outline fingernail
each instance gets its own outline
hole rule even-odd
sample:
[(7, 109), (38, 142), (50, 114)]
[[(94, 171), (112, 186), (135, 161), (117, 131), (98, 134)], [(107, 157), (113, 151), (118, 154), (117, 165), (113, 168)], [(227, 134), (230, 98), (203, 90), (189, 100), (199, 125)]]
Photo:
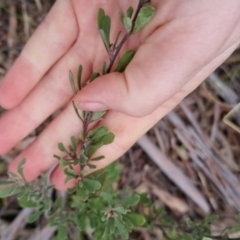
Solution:
[(94, 111), (103, 111), (108, 109), (104, 104), (96, 102), (79, 102), (78, 106), (81, 110)]

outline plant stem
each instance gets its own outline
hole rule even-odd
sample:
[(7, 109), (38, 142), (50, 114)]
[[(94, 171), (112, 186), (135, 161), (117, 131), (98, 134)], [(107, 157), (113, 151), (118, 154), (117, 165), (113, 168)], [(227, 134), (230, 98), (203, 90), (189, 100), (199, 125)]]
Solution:
[(133, 18), (132, 22), (132, 26), (131, 30), (127, 33), (125, 35), (117, 47), (114, 47), (113, 52), (113, 56), (110, 51), (109, 55), (110, 63), (108, 69), (107, 68), (107, 73), (110, 73), (114, 63), (121, 49), (124, 44), (128, 39), (133, 32), (135, 25), (137, 17), (141, 9), (146, 3), (151, 2), (148, 0), (139, 0), (138, 6)]

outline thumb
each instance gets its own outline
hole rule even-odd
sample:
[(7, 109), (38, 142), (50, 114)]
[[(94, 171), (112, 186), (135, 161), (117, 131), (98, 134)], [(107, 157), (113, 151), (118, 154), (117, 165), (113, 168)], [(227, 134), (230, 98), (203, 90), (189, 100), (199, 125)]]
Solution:
[(128, 70), (124, 73), (112, 73), (102, 76), (98, 78), (79, 92), (76, 98), (76, 102), (78, 102), (78, 107), (82, 110), (95, 111), (112, 110), (126, 114), (130, 116), (138, 117), (147, 115), (153, 111), (156, 107), (155, 104), (149, 104), (148, 102), (149, 98), (145, 88), (138, 88), (138, 82), (136, 78), (127, 77)]
[[(117, 73), (115, 72), (99, 77), (84, 88), (78, 93), (74, 100), (78, 103), (78, 107), (82, 110), (95, 111), (112, 110), (126, 114), (135, 117), (142, 117), (151, 113), (162, 103), (166, 101), (178, 92), (181, 87), (196, 74), (191, 59), (185, 58), (187, 59), (183, 64), (183, 61), (177, 65), (179, 56), (175, 55), (176, 50), (169, 48), (168, 52), (164, 54), (160, 54), (161, 49), (154, 44), (145, 45), (144, 47), (140, 47), (131, 62), (126, 69), (124, 73)], [(175, 67), (174, 71), (171, 70), (174, 63)]]
[[(81, 110), (94, 111), (112, 110), (126, 114), (135, 117), (143, 117), (153, 112), (159, 105), (167, 100), (178, 91), (187, 80), (186, 75), (187, 69), (180, 67), (174, 71), (166, 71), (169, 67), (169, 58), (166, 62), (166, 54), (164, 59), (160, 54), (153, 55), (152, 53), (157, 50), (154, 46), (150, 45), (144, 47), (140, 47), (131, 62), (126, 69), (124, 73), (118, 73), (114, 72), (100, 77), (95, 80), (81, 90), (74, 99), (74, 101), (78, 102), (78, 106)], [(177, 75), (179, 79), (175, 79)]]

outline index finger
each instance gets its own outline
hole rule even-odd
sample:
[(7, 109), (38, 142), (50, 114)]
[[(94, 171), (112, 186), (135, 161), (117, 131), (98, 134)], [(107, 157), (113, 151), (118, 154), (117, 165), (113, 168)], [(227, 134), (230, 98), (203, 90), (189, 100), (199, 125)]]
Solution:
[[(78, 34), (78, 27), (74, 12), (70, 1), (60, 0), (56, 2), (47, 16), (34, 33), (15, 62), (10, 70), (5, 77), (0, 89), (0, 105), (7, 109), (11, 109), (20, 103), (23, 99), (34, 87), (58, 59), (63, 55), (64, 55), (74, 42)], [(67, 19), (67, 21), (63, 21), (63, 19)]]

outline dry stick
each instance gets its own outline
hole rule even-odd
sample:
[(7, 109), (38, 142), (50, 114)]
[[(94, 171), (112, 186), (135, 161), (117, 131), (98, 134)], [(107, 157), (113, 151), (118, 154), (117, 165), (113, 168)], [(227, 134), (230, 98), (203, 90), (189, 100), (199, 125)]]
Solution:
[(154, 162), (168, 177), (171, 181), (172, 181), (194, 202), (207, 214), (210, 213), (210, 208), (205, 198), (193, 184), (191, 180), (192, 179), (187, 178), (181, 170), (169, 159), (163, 154), (161, 152), (151, 141), (146, 135), (144, 136), (138, 140), (138, 143), (141, 147), (149, 156)]
[(166, 153), (165, 144), (164, 146), (164, 141), (159, 131), (159, 128), (156, 126), (154, 126), (153, 129), (157, 140), (160, 148), (164, 155)]
[[(188, 119), (192, 124), (199, 135), (199, 139), (200, 137), (205, 143), (206, 141), (205, 147), (207, 143), (208, 148), (211, 147), (218, 158), (222, 160), (222, 162), (231, 162), (231, 166), (232, 168), (234, 163), (234, 170), (238, 170), (238, 168), (233, 158), (233, 155), (230, 149), (229, 144), (225, 143), (225, 146), (229, 145), (228, 146), (229, 151), (227, 152), (229, 153), (228, 156), (222, 155), (213, 143), (212, 137), (213, 135), (217, 135), (218, 131), (217, 130), (217, 124), (219, 120), (220, 116), (220, 107), (218, 102), (215, 103), (214, 114), (214, 123), (212, 128), (211, 137), (210, 139), (206, 134), (205, 134), (196, 120), (195, 117), (185, 102), (184, 100), (180, 105), (180, 106), (186, 115)], [(221, 134), (218, 134), (218, 140), (220, 135)], [(222, 139), (221, 139), (221, 140), (225, 141)], [(228, 167), (230, 165), (229, 163)], [(229, 157), (230, 155), (230, 159)]]
[(42, 12), (43, 8), (41, 1), (42, 0), (35, 0), (35, 3), (37, 7), (39, 12)]
[(11, 6), (10, 4), (9, 15), (9, 25), (8, 32), (7, 43), (9, 50), (7, 65), (7, 67), (10, 67), (12, 65), (14, 54), (13, 47), (16, 41), (17, 33), (17, 22), (16, 11), (16, 7), (13, 3)]
[(206, 81), (215, 91), (216, 92), (223, 98), (225, 102), (226, 102), (232, 106), (236, 105), (239, 101), (240, 100), (238, 95), (237, 95), (235, 91), (230, 88), (220, 79), (216, 73), (212, 73), (206, 80)]
[(234, 174), (218, 159), (208, 147), (205, 142), (199, 136), (194, 130), (193, 128), (189, 127), (187, 128), (183, 122), (177, 114), (173, 110), (167, 117), (172, 123), (176, 127), (175, 131), (178, 137), (188, 149), (190, 153), (190, 156), (195, 163), (201, 168), (214, 184), (220, 191), (229, 205), (236, 209), (240, 210), (240, 185), (238, 180)]
[(55, 227), (49, 227), (48, 226), (44, 227), (44, 228), (40, 230), (36, 230), (28, 239), (29, 240), (48, 240), (52, 239), (52, 237), (56, 231), (58, 229)]
[(0, 240), (14, 240), (18, 231), (24, 227), (27, 222), (28, 219), (31, 214), (34, 210), (35, 209), (24, 208), (26, 209), (23, 209), (9, 226), (6, 230), (2, 233), (1, 238)]
[(214, 105), (214, 120), (211, 130), (210, 138), (212, 145), (213, 143), (217, 137), (218, 129), (218, 124), (220, 119), (221, 111), (220, 104), (217, 102), (215, 102)]
[(27, 5), (25, 0), (21, 0), (22, 13), (23, 17), (24, 31), (25, 36), (25, 40), (26, 42), (29, 38), (30, 34), (30, 28), (29, 19), (27, 11)]
[(191, 122), (194, 127), (199, 135), (203, 138), (205, 138), (205, 135), (204, 137), (203, 132), (201, 128), (197, 122), (194, 116), (185, 102), (186, 101), (183, 101), (179, 104), (182, 109), (190, 122)]

